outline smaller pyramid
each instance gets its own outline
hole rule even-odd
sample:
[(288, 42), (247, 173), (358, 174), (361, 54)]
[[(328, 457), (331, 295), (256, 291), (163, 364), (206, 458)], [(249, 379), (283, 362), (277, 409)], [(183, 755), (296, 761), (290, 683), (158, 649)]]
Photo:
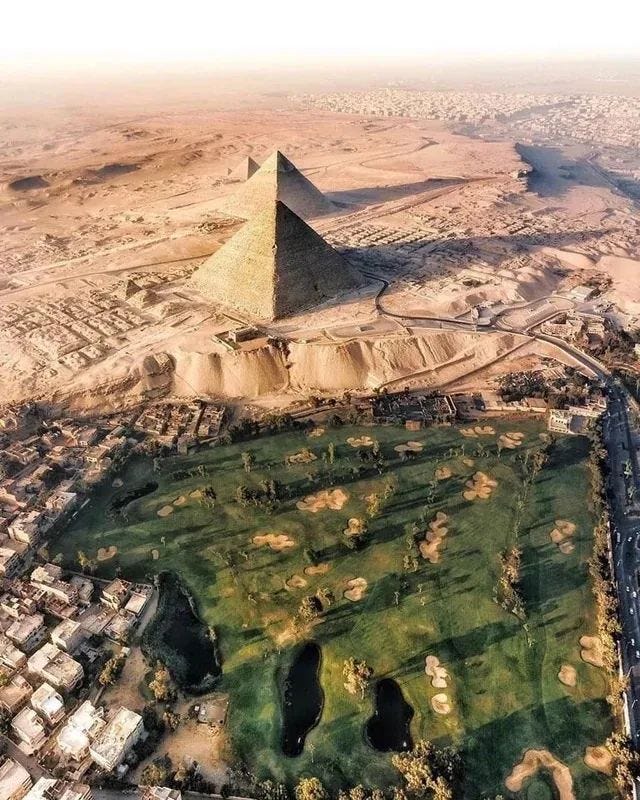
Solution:
[(330, 212), (335, 209), (331, 202), (298, 170), (296, 166), (279, 151), (275, 151), (250, 178), (225, 199), (219, 209), (228, 215), (249, 220), (267, 206), (279, 201), (285, 204), (289, 209), (302, 218), (313, 218)]
[(245, 182), (259, 169), (259, 164), (249, 156), (246, 156), (233, 170), (229, 170), (228, 177), (234, 180)]
[(361, 286), (365, 282), (359, 272), (299, 217), (282, 202), (274, 202), (249, 221), (192, 275), (191, 282), (205, 298), (264, 320), (272, 320), (288, 316)]

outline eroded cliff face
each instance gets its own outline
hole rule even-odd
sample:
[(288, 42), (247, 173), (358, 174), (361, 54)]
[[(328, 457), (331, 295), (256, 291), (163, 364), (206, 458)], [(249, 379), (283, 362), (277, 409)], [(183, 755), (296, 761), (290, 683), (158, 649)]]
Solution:
[(181, 347), (169, 352), (174, 365), (171, 393), (180, 396), (194, 395), (253, 399), (281, 392), (307, 394), (314, 391), (332, 393), (347, 390), (367, 390), (417, 377), (427, 385), (437, 385), (442, 379), (447, 381), (492, 362), (518, 345), (524, 339), (507, 333), (483, 334), (429, 330), (378, 338), (349, 340), (343, 343), (330, 341), (315, 343), (291, 342), (286, 353), (270, 344), (245, 351), (213, 352), (187, 350)]

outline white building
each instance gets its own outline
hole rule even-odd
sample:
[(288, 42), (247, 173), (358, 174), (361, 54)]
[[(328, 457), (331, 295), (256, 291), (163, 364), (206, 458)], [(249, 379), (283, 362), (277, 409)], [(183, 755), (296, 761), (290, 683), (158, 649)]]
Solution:
[(50, 725), (54, 726), (64, 718), (65, 710), (64, 700), (60, 694), (49, 684), (45, 682), (34, 692), (30, 700), (32, 708)]
[(25, 800), (92, 800), (93, 796), (90, 786), (81, 783), (69, 782), (52, 778), (43, 778), (39, 779), (26, 795)]
[(0, 765), (0, 797), (3, 800), (21, 800), (25, 797), (32, 785), (32, 781), (28, 772), (17, 762), (10, 758), (6, 758)]
[(76, 761), (80, 761), (88, 755), (91, 742), (103, 729), (105, 724), (103, 707), (97, 708), (89, 701), (85, 701), (74, 713), (70, 715), (66, 723), (59, 733), (57, 739), (58, 746), (62, 754)]
[(25, 749), (32, 753), (36, 752), (46, 742), (46, 730), (42, 721), (33, 709), (28, 707), (21, 710), (14, 718), (11, 723), (11, 728), (13, 735), (25, 745)]
[(129, 751), (144, 733), (143, 719), (140, 715), (122, 706), (107, 725), (91, 744), (89, 750), (91, 756), (97, 765), (108, 771), (113, 771), (120, 765)]
[(51, 631), (51, 639), (52, 643), (61, 649), (69, 653), (75, 651), (80, 645), (86, 636), (80, 623), (69, 619), (65, 619)]
[(51, 643), (46, 643), (27, 660), (29, 672), (39, 676), (57, 688), (66, 691), (71, 691), (81, 683), (84, 676), (84, 671), (80, 663)]

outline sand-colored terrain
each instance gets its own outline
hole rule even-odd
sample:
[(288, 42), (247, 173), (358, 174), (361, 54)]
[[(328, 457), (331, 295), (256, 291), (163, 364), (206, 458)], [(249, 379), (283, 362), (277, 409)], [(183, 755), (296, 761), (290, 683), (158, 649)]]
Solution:
[(436, 714), (442, 715), (446, 715), (450, 714), (452, 710), (448, 695), (445, 693), (438, 693), (431, 698), (431, 705)]
[(296, 573), (289, 578), (285, 582), (287, 588), (292, 589), (301, 589), (306, 587), (307, 583), (306, 579)]
[(158, 517), (167, 517), (173, 513), (174, 509), (172, 505), (163, 505), (157, 512)]
[(596, 636), (583, 635), (579, 641), (581, 649), (581, 659), (587, 663), (600, 668), (604, 667), (603, 649), (601, 640)]
[(356, 577), (358, 578), (351, 579), (346, 582), (346, 588), (343, 592), (343, 596), (350, 601), (355, 602), (362, 600), (366, 592), (368, 584), (367, 580), (361, 577)]
[(439, 563), (441, 556), (440, 548), (448, 532), (448, 515), (443, 512), (439, 511), (430, 523), (424, 539), (419, 545), (419, 549), (423, 558), (432, 564)]
[(317, 456), (308, 449), (305, 449), (301, 451), (293, 454), (287, 455), (286, 459), (289, 464), (299, 464), (310, 463), (317, 460)]
[(577, 670), (571, 665), (563, 663), (558, 673), (558, 680), (564, 685), (568, 687), (575, 687), (577, 682)]
[(98, 562), (102, 562), (110, 560), (116, 556), (118, 552), (117, 546), (113, 545), (111, 546), (98, 548), (96, 557)]
[(575, 800), (573, 788), (573, 780), (569, 768), (548, 751), (531, 749), (525, 752), (521, 761), (515, 765), (511, 773), (505, 780), (505, 787), (512, 792), (519, 792), (530, 777), (534, 775), (540, 770), (545, 770), (549, 772), (553, 781), (558, 794), (558, 800)]
[(348, 437), (346, 441), (350, 446), (354, 448), (365, 447), (370, 447), (374, 445), (374, 441), (371, 437), (364, 435), (366, 436), (354, 437)]
[(488, 499), (491, 495), (493, 491), (497, 486), (497, 481), (491, 478), (483, 472), (479, 471), (473, 475), (473, 478), (465, 483), (466, 488), (463, 492), (463, 496), (467, 500), (484, 499)]
[(589, 768), (606, 775), (610, 776), (613, 772), (613, 756), (606, 746), (589, 746), (585, 748), (584, 762)]
[(312, 577), (326, 574), (331, 568), (331, 566), (328, 562), (315, 565), (311, 565), (304, 568), (304, 574)]
[(520, 432), (508, 432), (510, 433), (503, 434), (499, 436), (498, 441), (499, 445), (503, 448), (510, 449), (514, 449), (518, 447), (522, 444), (522, 440), (525, 436)]
[(296, 543), (294, 539), (285, 534), (269, 533), (264, 534), (257, 534), (253, 536), (252, 541), (257, 547), (267, 546), (271, 549), (277, 552), (295, 547)]
[(427, 676), (431, 678), (431, 684), (434, 688), (441, 689), (446, 689), (448, 686), (448, 682), (449, 676), (447, 670), (440, 663), (438, 657), (430, 655), (425, 658), (425, 672)]
[(395, 446), (394, 450), (399, 453), (404, 453), (409, 452), (418, 453), (422, 451), (424, 445), (420, 442), (414, 441), (408, 441), (408, 442)]
[(557, 545), (559, 550), (564, 554), (569, 554), (574, 551), (575, 546), (572, 539), (576, 531), (576, 524), (568, 520), (558, 519), (555, 522), (555, 526), (550, 533), (550, 538), (553, 543)]
[(452, 477), (453, 473), (450, 467), (446, 466), (437, 467), (435, 471), (435, 476), (438, 481), (445, 480)]
[(307, 511), (313, 513), (317, 513), (323, 510), (327, 509), (336, 511), (341, 509), (347, 501), (349, 496), (345, 490), (339, 488), (331, 490), (323, 490), (315, 494), (309, 495), (296, 503), (296, 507), (302, 511)]

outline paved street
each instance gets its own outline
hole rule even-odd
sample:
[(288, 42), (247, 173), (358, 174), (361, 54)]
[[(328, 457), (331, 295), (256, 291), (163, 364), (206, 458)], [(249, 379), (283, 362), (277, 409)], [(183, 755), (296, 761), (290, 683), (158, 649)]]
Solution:
[[(608, 415), (605, 419), (603, 429), (608, 450), (610, 473), (609, 487), (613, 536), (614, 569), (620, 608), (620, 620), (622, 627), (621, 651), (623, 670), (631, 679), (628, 694), (631, 733), (636, 746), (640, 744), (638, 737), (640, 725), (640, 605), (638, 577), (640, 566), (640, 517), (635, 515), (634, 510), (640, 496), (640, 474), (637, 451), (638, 432), (631, 423), (625, 392), (616, 387), (612, 391)], [(630, 486), (634, 487), (636, 502), (629, 504), (627, 492)]]

